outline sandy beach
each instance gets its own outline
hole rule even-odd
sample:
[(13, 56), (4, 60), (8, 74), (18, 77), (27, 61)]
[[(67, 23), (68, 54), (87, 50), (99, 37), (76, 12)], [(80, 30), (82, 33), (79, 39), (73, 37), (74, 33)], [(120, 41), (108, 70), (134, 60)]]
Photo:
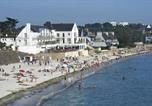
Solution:
[[(0, 98), (3, 99), (3, 97), (4, 97), (11, 94), (15, 92), (18, 92), (22, 90), (27, 90), (25, 89), (30, 88), (47, 81), (61, 76), (65, 75), (69, 73), (72, 73), (76, 71), (80, 71), (86, 69), (87, 69), (90, 67), (98, 67), (99, 64), (103, 64), (115, 59), (126, 57), (138, 54), (140, 52), (131, 52), (127, 53), (115, 56), (111, 55), (103, 54), (101, 53), (92, 55), (92, 56), (85, 57), (71, 58), (73, 57), (63, 59), (62, 61), (54, 61), (52, 60), (47, 63), (47, 64), (42, 62), (40, 65), (39, 62), (33, 63), (19, 63), (6, 65), (0, 66), (1, 70), (0, 71)], [(140, 53), (144, 53), (147, 51), (142, 51)]]

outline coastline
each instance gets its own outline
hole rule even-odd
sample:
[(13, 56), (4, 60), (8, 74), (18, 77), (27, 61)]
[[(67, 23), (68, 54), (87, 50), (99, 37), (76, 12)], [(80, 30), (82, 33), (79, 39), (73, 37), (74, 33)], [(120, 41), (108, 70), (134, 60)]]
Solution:
[[(68, 75), (63, 75), (56, 78), (54, 78), (49, 80), (36, 85), (29, 88), (27, 88), (24, 90), (20, 90), (17, 92), (15, 92), (4, 97), (0, 99), (0, 105), (4, 106), (8, 104), (10, 104), (14, 101), (25, 95), (26, 92), (30, 92), (41, 89), (45, 89), (47, 87), (51, 85), (51, 86), (58, 83), (63, 80), (68, 76), (68, 78), (70, 78), (74, 76), (78, 76), (77, 77), (75, 80), (74, 78), (72, 83), (69, 83), (69, 87), (70, 86), (77, 81), (80, 80), (79, 73), (80, 75), (80, 71), (75, 71), (71, 73), (66, 74)], [(139, 53), (133, 53), (122, 55), (119, 57), (115, 57), (111, 58), (106, 62), (104, 62), (94, 69), (94, 67), (90, 68), (92, 69), (89, 68), (85, 70), (86, 74), (87, 72), (89, 73), (84, 75), (87, 75), (83, 77), (86, 77), (90, 75), (88, 74), (92, 74), (95, 73), (98, 69), (105, 68), (103, 67), (110, 63), (116, 60), (117, 62), (117, 60), (133, 56), (143, 54), (148, 52), (141, 52)], [(58, 93), (57, 91), (56, 93)], [(92, 72), (94, 73), (91, 73)]]
[[(67, 78), (67, 79), (72, 77), (74, 76), (77, 78), (73, 79), (73, 80), (72, 84), (71, 82), (68, 84), (67, 85), (65, 88), (67, 88), (74, 84), (76, 81), (80, 80), (79, 75), (80, 75), (80, 71), (76, 71), (71, 73), (70, 73), (66, 75), (63, 75), (53, 79), (51, 79), (42, 83), (38, 84), (35, 86), (28, 88), (25, 90), (21, 90), (17, 92), (15, 92), (4, 97), (0, 99), (0, 105), (1, 106), (1, 105), (4, 106), (8, 104), (11, 104), (13, 101), (18, 99), (24, 96), (26, 92), (32, 92), (38, 90), (47, 88), (48, 86), (52, 86), (60, 82), (60, 81), (64, 81), (66, 76)], [(88, 76), (90, 76), (90, 74), (94, 74), (96, 72), (92, 69), (94, 68), (86, 70), (85, 69), (86, 74), (87, 72), (89, 73), (85, 75), (87, 76), (82, 77), (84, 78)], [(58, 92), (57, 90), (55, 94), (54, 92), (53, 95), (57, 94)]]

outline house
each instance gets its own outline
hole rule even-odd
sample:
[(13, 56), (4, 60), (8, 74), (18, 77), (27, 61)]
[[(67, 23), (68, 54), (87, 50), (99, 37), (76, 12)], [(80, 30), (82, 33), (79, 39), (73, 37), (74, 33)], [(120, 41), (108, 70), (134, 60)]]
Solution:
[(107, 47), (107, 45), (105, 40), (102, 35), (102, 32), (97, 32), (97, 34), (94, 41), (93, 40), (92, 46), (96, 48), (103, 48)]
[(10, 36), (6, 34), (7, 35), (1, 35), (0, 38), (0, 42), (5, 43), (6, 43), (6, 47), (7, 46), (15, 45), (15, 40), (14, 36)]
[(119, 22), (118, 25), (126, 26), (130, 24), (127, 22)]
[(97, 34), (93, 43), (92, 46), (95, 47), (100, 48), (98, 47), (103, 48), (108, 47), (115, 46), (119, 45), (119, 42), (114, 34), (114, 32), (97, 32)]
[(145, 38), (145, 42), (148, 43), (152, 43), (152, 35), (146, 35)]
[(119, 44), (119, 42), (117, 38), (116, 37), (114, 32), (103, 32), (103, 38), (105, 39), (107, 46), (118, 46)]
[(29, 23), (27, 23), (25, 27), (24, 27), (16, 38), (16, 42), (14, 46), (16, 47), (18, 51), (24, 52), (27, 53), (31, 53), (35, 54), (41, 52), (43, 52), (50, 49), (66, 49), (71, 48), (80, 49), (84, 49), (86, 46), (86, 38), (84, 37), (80, 37), (79, 34), (77, 26), (75, 23), (67, 23), (55, 24), (51, 24), (52, 27), (51, 28), (47, 28), (43, 26), (33, 25), (32, 25)]
[(129, 25), (129, 22), (125, 22), (121, 21), (123, 22), (117, 22), (113, 21), (109, 23), (113, 25), (111, 26), (115, 26), (120, 25), (125, 26)]
[(113, 25), (111, 26), (117, 26), (117, 22), (113, 21), (109, 23)]
[(145, 29), (145, 34), (152, 34), (152, 26), (151, 25), (147, 25)]

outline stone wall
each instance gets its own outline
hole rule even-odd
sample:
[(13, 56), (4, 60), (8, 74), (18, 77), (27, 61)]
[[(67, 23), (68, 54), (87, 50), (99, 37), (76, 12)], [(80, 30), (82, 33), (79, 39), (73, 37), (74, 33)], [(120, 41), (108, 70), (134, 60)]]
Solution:
[(40, 57), (44, 56), (47, 57), (51, 57), (51, 59), (55, 60), (60, 59), (66, 57), (75, 57), (84, 56), (88, 56), (89, 54), (88, 55), (88, 50), (82, 50), (80, 51), (76, 51), (62, 52), (53, 52), (45, 54), (43, 53), (44, 54), (39, 54), (36, 56)]
[(19, 58), (16, 52), (12, 51), (0, 51), (0, 65), (7, 65), (8, 64), (20, 62)]

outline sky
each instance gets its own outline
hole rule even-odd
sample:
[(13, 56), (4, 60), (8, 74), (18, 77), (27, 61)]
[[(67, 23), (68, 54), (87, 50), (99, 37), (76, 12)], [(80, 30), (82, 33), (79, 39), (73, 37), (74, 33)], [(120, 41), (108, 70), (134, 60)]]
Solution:
[(127, 21), (131, 23), (136, 23), (151, 24), (152, 22), (152, 0), (0, 0), (0, 19), (1, 21), (5, 20), (6, 17), (11, 17), (19, 20), (19, 25), (23, 25), (29, 22), (33, 24), (42, 24), (47, 21), (51, 21), (53, 23), (62, 23), (69, 22), (67, 23), (75, 22), (80, 25), (83, 25), (89, 23), (93, 23), (98, 22), (100, 23), (114, 21)]

